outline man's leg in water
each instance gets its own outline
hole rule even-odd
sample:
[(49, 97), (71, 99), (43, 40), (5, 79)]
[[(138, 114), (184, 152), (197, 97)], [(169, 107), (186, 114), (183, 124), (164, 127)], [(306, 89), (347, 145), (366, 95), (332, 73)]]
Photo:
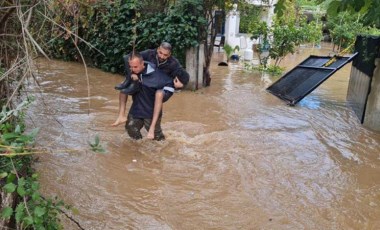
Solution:
[(127, 118), (125, 114), (126, 112), (126, 105), (128, 97), (128, 95), (121, 93), (119, 93), (119, 109), (118, 116), (117, 120), (110, 126), (117, 126), (126, 122), (127, 120)]
[(142, 119), (134, 119), (132, 115), (128, 114), (128, 119), (126, 123), (125, 128), (129, 136), (134, 139), (142, 139), (142, 135), (140, 131), (141, 129), (144, 125), (144, 120)]
[(160, 116), (162, 110), (163, 104), (163, 100), (164, 94), (162, 90), (158, 90), (155, 94), (155, 100), (153, 116), (150, 126), (148, 130), (147, 138), (150, 139), (154, 139), (155, 137), (155, 127)]
[[(157, 122), (154, 129), (154, 140), (158, 141), (165, 140), (165, 136), (162, 131), (161, 126), (161, 120), (162, 116), (161, 113), (157, 120)], [(153, 119), (144, 119), (144, 125), (146, 130), (148, 131), (151, 126), (152, 120)]]

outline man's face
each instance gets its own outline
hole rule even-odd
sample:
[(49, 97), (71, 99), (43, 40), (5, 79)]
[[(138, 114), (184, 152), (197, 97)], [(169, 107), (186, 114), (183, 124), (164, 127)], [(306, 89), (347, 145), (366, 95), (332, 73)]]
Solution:
[(159, 62), (162, 62), (166, 60), (170, 57), (171, 53), (169, 50), (165, 49), (160, 46), (160, 47), (157, 48), (157, 55)]
[(183, 86), (183, 83), (180, 82), (177, 76), (176, 78), (175, 76), (174, 81), (174, 85), (175, 89), (179, 89), (183, 88), (184, 84)]
[(141, 73), (143, 71), (144, 67), (144, 62), (140, 60), (137, 58), (132, 58), (134, 59), (129, 60), (129, 66), (132, 73), (137, 74)]

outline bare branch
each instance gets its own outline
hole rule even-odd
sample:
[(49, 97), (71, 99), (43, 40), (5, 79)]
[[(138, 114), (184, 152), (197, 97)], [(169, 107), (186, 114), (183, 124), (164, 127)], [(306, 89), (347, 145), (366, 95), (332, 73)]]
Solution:
[(25, 22), (25, 28), (28, 28), (29, 26), (33, 11), (34, 7), (36, 7), (38, 3), (36, 5), (35, 1), (36, 3), (36, 0), (34, 0), (32, 6), (33, 4), (33, 6), (29, 8), (27, 12), (29, 11), (27, 20)]
[(91, 103), (90, 98), (90, 90), (89, 77), (87, 69), (87, 66), (83, 56), (82, 53), (77, 45), (73, 39), (72, 40), (76, 48), (79, 53), (85, 68), (85, 72), (87, 84), (88, 100), (88, 115), (90, 112), (90, 107), (91, 109), (90, 104), (91, 106), (90, 101)]
[(51, 22), (59, 27), (69, 33), (75, 37), (76, 37), (90, 47), (94, 49), (100, 53), (101, 54), (105, 56), (106, 55), (91, 44), (74, 33), (70, 30), (60, 25), (42, 13), (38, 11), (38, 13), (39, 13), (48, 20), (51, 21)]
[(6, 14), (4, 15), (3, 16), (0, 20), (0, 33), (3, 33), (4, 32), (4, 28), (7, 20), (10, 16), (15, 10), (17, 8), (13, 7), (15, 8), (10, 8)]
[(2, 36), (7, 37), (5, 36), (14, 37), (19, 37), (22, 35), (18, 34), (0, 34), (0, 38)]

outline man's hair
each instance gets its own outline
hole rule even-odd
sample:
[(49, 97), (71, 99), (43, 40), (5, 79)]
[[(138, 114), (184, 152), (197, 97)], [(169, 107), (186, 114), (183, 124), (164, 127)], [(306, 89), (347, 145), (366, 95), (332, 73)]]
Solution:
[(142, 55), (138, 52), (135, 51), (133, 52), (129, 55), (128, 61), (129, 61), (136, 58), (140, 60), (140, 62), (143, 62), (144, 61)]
[(166, 50), (170, 51), (171, 54), (172, 51), (172, 47), (170, 43), (166, 42), (162, 42), (160, 46), (162, 48)]
[(190, 76), (189, 75), (185, 69), (181, 67), (177, 69), (176, 69), (173, 74), (174, 77), (177, 77), (180, 82), (185, 86), (188, 84)]

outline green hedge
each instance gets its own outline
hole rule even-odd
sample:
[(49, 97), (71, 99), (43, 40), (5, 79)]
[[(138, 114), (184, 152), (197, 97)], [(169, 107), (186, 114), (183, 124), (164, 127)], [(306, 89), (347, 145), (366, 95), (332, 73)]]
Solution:
[[(185, 0), (179, 1), (175, 5), (171, 5), (165, 12), (150, 12), (150, 14), (144, 14), (142, 3), (135, 3), (135, 1), (114, 1), (113, 3), (103, 2), (92, 5), (79, 5), (80, 15), (71, 15), (66, 12), (61, 12), (54, 15), (55, 19), (63, 20), (70, 30), (78, 33), (79, 37), (83, 38), (86, 42), (79, 39), (78, 46), (82, 53), (87, 63), (108, 72), (119, 73), (123, 73), (123, 65), (122, 56), (131, 52), (135, 41), (135, 50), (141, 51), (150, 48), (156, 48), (163, 40), (171, 43), (174, 48), (173, 53), (180, 61), (184, 65), (185, 52), (187, 48), (198, 45), (198, 32), (197, 28), (201, 26), (206, 26), (206, 22), (199, 14), (203, 11), (199, 0)], [(74, 61), (80, 61), (81, 59), (78, 50), (73, 41), (75, 41), (75, 36), (62, 29), (61, 27), (55, 27), (48, 40), (52, 57), (60, 59)]]

